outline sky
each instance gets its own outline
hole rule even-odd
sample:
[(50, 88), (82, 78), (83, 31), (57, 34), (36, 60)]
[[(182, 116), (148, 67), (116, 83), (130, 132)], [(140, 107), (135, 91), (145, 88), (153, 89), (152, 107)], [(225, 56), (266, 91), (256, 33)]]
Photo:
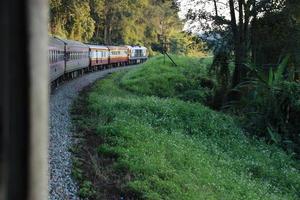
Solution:
[[(195, 11), (200, 9), (214, 14), (215, 13), (214, 9), (214, 5), (212, 0), (178, 0), (180, 3), (180, 12), (178, 13), (180, 18), (183, 19), (185, 19), (185, 15), (186, 15), (189, 9), (191, 9)], [(225, 9), (228, 2), (228, 0), (218, 0), (218, 4), (217, 2), (218, 8), (218, 14), (221, 15), (226, 16), (224, 17), (229, 18), (230, 14), (228, 11), (228, 9)], [(188, 22), (185, 25), (184, 30), (188, 30), (193, 32), (196, 33), (200, 33), (204, 31), (202, 29), (198, 22), (194, 23)]]

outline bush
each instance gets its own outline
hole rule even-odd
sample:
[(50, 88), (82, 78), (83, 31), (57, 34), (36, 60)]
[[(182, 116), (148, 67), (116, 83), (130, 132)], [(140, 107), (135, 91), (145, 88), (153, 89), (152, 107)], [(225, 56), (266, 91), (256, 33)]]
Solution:
[(207, 76), (207, 68), (212, 59), (202, 59), (190, 58), (179, 56), (172, 56), (178, 66), (177, 67), (173, 66), (171, 62), (167, 60), (166, 64), (163, 64), (163, 56), (159, 56), (149, 60), (143, 67), (131, 71), (124, 75), (124, 76), (120, 81), (120, 85), (122, 88), (140, 95), (153, 95), (161, 97), (175, 97), (196, 102), (200, 102), (206, 104), (208, 104), (213, 92), (216, 83)]
[(284, 80), (283, 73), (285, 71), (285, 67), (287, 63), (287, 59), (284, 59), (282, 64), (274, 71), (270, 68), (268, 75), (264, 72), (260, 71), (253, 75), (253, 79), (241, 85), (239, 89), (244, 91), (244, 96), (234, 107), (237, 111), (236, 113), (241, 116), (243, 124), (250, 133), (266, 138), (269, 142), (278, 144), (290, 152), (295, 152), (299, 157), (300, 153), (300, 109), (299, 105), (300, 97), (300, 83)]

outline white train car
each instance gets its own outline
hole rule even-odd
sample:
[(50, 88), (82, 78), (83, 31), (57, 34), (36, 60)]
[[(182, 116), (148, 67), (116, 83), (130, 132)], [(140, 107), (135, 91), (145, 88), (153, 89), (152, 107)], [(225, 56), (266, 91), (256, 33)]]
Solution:
[(127, 46), (127, 47), (129, 50), (129, 63), (132, 64), (136, 64), (141, 63), (146, 61), (148, 57), (148, 52), (146, 47), (140, 46)]

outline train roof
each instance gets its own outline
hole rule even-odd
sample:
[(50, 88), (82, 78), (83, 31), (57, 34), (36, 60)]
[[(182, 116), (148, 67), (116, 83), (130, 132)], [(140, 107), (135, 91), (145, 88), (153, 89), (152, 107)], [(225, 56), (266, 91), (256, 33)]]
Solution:
[(88, 48), (93, 48), (106, 49), (108, 50), (108, 47), (103, 45), (96, 45), (86, 44), (90, 47)]
[(57, 38), (50, 36), (49, 36), (48, 40), (49, 38), (49, 46), (63, 46), (64, 44), (64, 42)]
[(78, 46), (88, 47), (89, 46), (80, 42), (66, 39), (56, 38), (62, 41), (67, 45)]
[(110, 49), (115, 49), (113, 50), (118, 49), (125, 50), (126, 49), (127, 51), (128, 47), (124, 46), (106, 46)]
[(142, 46), (127, 46), (128, 48), (133, 49), (148, 49), (146, 47)]

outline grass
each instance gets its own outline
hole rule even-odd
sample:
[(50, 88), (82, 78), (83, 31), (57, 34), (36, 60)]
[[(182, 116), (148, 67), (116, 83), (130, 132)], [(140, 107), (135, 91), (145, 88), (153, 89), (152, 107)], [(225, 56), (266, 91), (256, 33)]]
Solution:
[[(253, 199), (300, 199), (300, 183), (299, 162), (292, 160), (288, 155), (278, 148), (255, 139), (247, 138), (244, 133), (230, 116), (213, 111), (200, 103), (183, 101), (179, 95), (179, 91), (173, 84), (192, 76), (201, 78), (205, 76), (204, 66), (206, 61), (202, 61), (203, 65), (199, 65), (196, 59), (191, 61), (187, 58), (177, 57), (177, 61), (183, 62), (178, 68), (161, 64), (161, 58), (155, 58), (151, 60), (142, 67), (125, 73), (118, 73), (105, 80), (98, 82), (84, 98), (85, 103), (77, 120), (81, 120), (80, 131), (92, 130), (102, 142), (95, 145), (95, 153), (102, 156), (113, 158), (114, 162), (108, 167), (116, 174), (122, 175), (129, 174), (128, 178), (124, 179), (119, 189), (121, 193), (130, 195), (137, 199)], [(164, 80), (159, 80), (159, 76), (172, 78)], [(197, 69), (187, 69), (190, 62), (195, 63), (189, 66)], [(164, 87), (158, 85), (162, 83), (168, 85)], [(96, 193), (102, 189), (95, 187)], [(200, 72), (196, 76), (191, 72)], [(179, 73), (182, 78), (176, 78)], [(193, 84), (189, 84), (193, 88)]]
[(207, 76), (207, 66), (213, 61), (210, 59), (201, 59), (178, 56), (172, 56), (178, 66), (172, 66), (169, 60), (164, 64), (162, 55), (151, 59), (140, 68), (129, 72), (125, 74), (120, 83), (120, 87), (137, 94), (146, 95), (153, 95), (161, 97), (173, 97), (196, 102), (200, 102), (206, 104), (211, 99), (213, 90), (215, 86), (215, 82), (208, 77)]

